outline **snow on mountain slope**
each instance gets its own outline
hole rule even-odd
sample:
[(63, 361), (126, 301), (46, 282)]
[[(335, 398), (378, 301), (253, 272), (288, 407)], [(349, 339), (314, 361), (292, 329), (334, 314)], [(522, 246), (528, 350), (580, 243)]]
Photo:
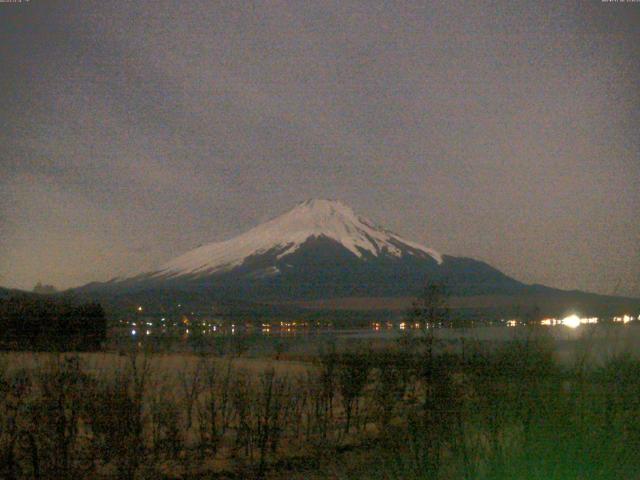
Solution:
[(323, 236), (338, 242), (357, 257), (363, 257), (365, 252), (377, 257), (382, 254), (400, 257), (404, 255), (425, 254), (442, 263), (442, 256), (433, 250), (416, 243), (405, 240), (393, 233), (377, 226), (370, 221), (355, 214), (351, 208), (337, 201), (315, 199), (302, 202), (290, 211), (229, 240), (205, 245), (188, 252), (162, 266), (153, 276), (171, 276), (207, 274), (230, 270), (242, 264), (246, 258), (275, 250), (279, 259), (294, 252), (309, 239)]

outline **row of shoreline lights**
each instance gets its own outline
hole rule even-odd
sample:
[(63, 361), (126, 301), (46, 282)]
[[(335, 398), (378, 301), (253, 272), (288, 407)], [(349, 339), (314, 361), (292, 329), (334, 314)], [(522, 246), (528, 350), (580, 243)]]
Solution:
[[(577, 314), (573, 314), (561, 319), (547, 318), (540, 321), (541, 325), (546, 326), (550, 326), (563, 325), (573, 329), (586, 324), (597, 324), (599, 319), (596, 317), (579, 317)], [(620, 317), (613, 317), (613, 322), (626, 324), (636, 319), (632, 316), (628, 315), (624, 315)], [(512, 327), (517, 326), (518, 322), (515, 320), (508, 320), (507, 325)], [(637, 319), (640, 321), (640, 314)]]
[[(598, 324), (598, 318), (596, 317), (586, 318), (582, 318), (577, 315), (573, 314), (564, 318), (560, 322), (561, 324), (573, 329), (577, 328), (582, 324)], [(541, 322), (543, 325), (545, 324)]]
[[(586, 317), (582, 318), (575, 314), (573, 314), (562, 319), (548, 318), (541, 320), (541, 325), (546, 326), (550, 326), (563, 325), (568, 327), (574, 329), (584, 324), (598, 324), (598, 317)], [(613, 317), (613, 322), (626, 324), (635, 319), (634, 317), (626, 314), (621, 317)], [(507, 320), (507, 327), (514, 327), (518, 325), (518, 320)], [(288, 323), (280, 322), (282, 326), (296, 326), (296, 322)], [(400, 330), (405, 330), (407, 326), (405, 322), (401, 322), (399, 325)], [(263, 324), (263, 332), (269, 332), (271, 326)], [(136, 328), (130, 331), (133, 336), (137, 335)], [(182, 322), (188, 325), (189, 321), (185, 316)], [(143, 312), (143, 306), (138, 306), (137, 311)], [(379, 324), (375, 323), (375, 329), (379, 330)], [(232, 325), (232, 333), (235, 333), (235, 325)], [(145, 335), (150, 335), (151, 331), (147, 329)], [(419, 328), (419, 323), (415, 323), (414, 328)], [(164, 322), (166, 318), (162, 318), (161, 321)], [(212, 331), (217, 331), (215, 326)], [(147, 322), (147, 325), (152, 325), (151, 323)], [(640, 314), (637, 319), (640, 321)], [(136, 326), (136, 322), (131, 325)], [(190, 332), (187, 328), (187, 334)]]
[[(578, 317), (577, 315), (573, 314), (558, 321), (554, 319), (546, 319), (542, 321), (542, 325), (548, 325), (561, 324), (574, 329), (584, 324), (598, 324), (598, 317), (584, 318)], [(620, 317), (613, 317), (613, 322), (626, 324), (636, 319), (632, 316), (628, 315), (624, 315)], [(640, 314), (637, 319), (640, 320)], [(555, 321), (556, 323), (552, 323)]]

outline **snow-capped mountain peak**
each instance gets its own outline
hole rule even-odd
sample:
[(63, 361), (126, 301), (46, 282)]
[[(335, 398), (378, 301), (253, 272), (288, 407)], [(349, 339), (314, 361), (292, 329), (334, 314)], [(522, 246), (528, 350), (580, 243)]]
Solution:
[(433, 250), (416, 243), (405, 240), (393, 233), (356, 214), (350, 207), (336, 200), (312, 199), (300, 203), (291, 210), (236, 237), (226, 241), (207, 244), (193, 250), (163, 265), (156, 275), (169, 276), (206, 274), (227, 271), (241, 265), (249, 257), (275, 251), (280, 259), (295, 252), (309, 239), (324, 237), (340, 244), (354, 255), (361, 258), (366, 254), (377, 257), (383, 254), (398, 257), (409, 254), (429, 256), (442, 264), (442, 256)]

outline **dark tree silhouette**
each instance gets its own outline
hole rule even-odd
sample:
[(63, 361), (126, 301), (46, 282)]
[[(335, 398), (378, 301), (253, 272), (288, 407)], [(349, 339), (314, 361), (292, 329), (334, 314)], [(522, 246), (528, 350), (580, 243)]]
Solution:
[(5, 348), (69, 350), (74, 349), (98, 349), (106, 337), (106, 317), (101, 305), (94, 303), (76, 305), (65, 299), (56, 299), (48, 297), (23, 295), (16, 295), (0, 302), (0, 347)]

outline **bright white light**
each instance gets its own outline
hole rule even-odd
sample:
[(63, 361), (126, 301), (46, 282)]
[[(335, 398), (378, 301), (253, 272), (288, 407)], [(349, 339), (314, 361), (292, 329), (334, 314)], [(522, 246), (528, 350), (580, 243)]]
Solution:
[(142, 306), (138, 306), (137, 310), (140, 312), (144, 309), (143, 308)]
[(146, 335), (150, 335), (151, 331), (150, 333), (150, 330), (146, 330)]
[(136, 335), (136, 331), (137, 330), (133, 329), (132, 328), (131, 333), (134, 337)]
[(569, 316), (561, 320), (562, 324), (568, 327), (574, 329), (581, 325), (581, 320), (576, 314)]

